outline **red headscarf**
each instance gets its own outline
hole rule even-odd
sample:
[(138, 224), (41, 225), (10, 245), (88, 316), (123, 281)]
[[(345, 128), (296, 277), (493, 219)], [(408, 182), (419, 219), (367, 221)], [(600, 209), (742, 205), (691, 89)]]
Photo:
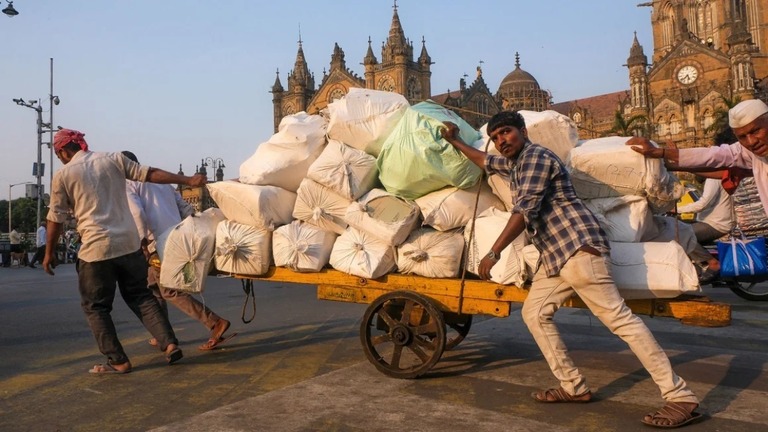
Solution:
[(80, 146), (81, 150), (88, 151), (88, 145), (84, 138), (84, 134), (78, 131), (70, 129), (61, 129), (55, 134), (53, 142), (53, 146), (55, 151), (59, 151), (66, 145), (71, 142), (73, 142)]

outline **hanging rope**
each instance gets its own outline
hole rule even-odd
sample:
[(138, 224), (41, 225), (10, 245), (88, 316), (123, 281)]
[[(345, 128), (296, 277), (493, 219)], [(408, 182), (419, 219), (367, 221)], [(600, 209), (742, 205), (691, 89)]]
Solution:
[[(241, 313), (241, 318), (244, 324), (248, 324), (255, 318), (256, 312), (255, 295), (255, 291), (253, 287), (253, 279), (241, 279), (242, 284), (242, 288), (245, 293), (245, 297)], [(246, 320), (246, 311), (249, 300), (251, 301), (252, 305), (252, 314), (250, 318)]]
[[(481, 182), (485, 180), (485, 171), (483, 171), (478, 184), (478, 190), (476, 194), (473, 209), (473, 213), (468, 241), (466, 241), (464, 255), (468, 261), (470, 248), (474, 239), (474, 234), (480, 195), (482, 188)], [(462, 272), (461, 276), (459, 298), (458, 313), (462, 315), (465, 284), (467, 269), (467, 261), (463, 267), (462, 265)], [(491, 141), (489, 137), (486, 143), (483, 151), (487, 153)]]

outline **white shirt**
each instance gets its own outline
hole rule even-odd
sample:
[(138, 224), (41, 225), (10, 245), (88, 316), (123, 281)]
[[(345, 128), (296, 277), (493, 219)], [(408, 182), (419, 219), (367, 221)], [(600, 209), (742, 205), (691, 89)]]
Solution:
[(71, 160), (54, 174), (50, 202), (50, 209), (46, 219), (63, 224), (67, 219), (67, 215), (71, 210), (77, 220), (77, 230), (80, 234), (82, 243), (77, 257), (87, 262), (97, 262), (122, 256), (138, 251), (140, 247), (137, 229), (132, 217), (126, 196), (126, 179), (145, 181), (148, 173), (149, 167), (139, 165), (118, 153), (90, 152), (78, 151)]
[(44, 226), (39, 226), (36, 232), (36, 245), (38, 248), (46, 245), (46, 227)]
[(140, 240), (146, 238), (151, 241), (168, 229), (176, 225), (184, 218), (194, 213), (193, 207), (181, 198), (180, 194), (169, 184), (144, 183), (130, 180), (126, 182), (126, 193), (131, 213), (137, 228)]
[(730, 167), (738, 167), (752, 169), (756, 187), (757, 187), (760, 200), (767, 215), (768, 215), (768, 160), (763, 157), (757, 156), (742, 147), (740, 143), (736, 143), (704, 148), (679, 149), (679, 163), (680, 167), (698, 167), (703, 166), (715, 168)]
[(21, 243), (21, 235), (14, 229), (9, 233), (9, 238), (11, 246), (12, 245), (17, 245)]
[(717, 179), (707, 178), (704, 184), (701, 197), (695, 202), (677, 208), (678, 213), (698, 213), (697, 220), (707, 224), (722, 233), (728, 233), (735, 225), (733, 209), (733, 198), (723, 189), (721, 180)]

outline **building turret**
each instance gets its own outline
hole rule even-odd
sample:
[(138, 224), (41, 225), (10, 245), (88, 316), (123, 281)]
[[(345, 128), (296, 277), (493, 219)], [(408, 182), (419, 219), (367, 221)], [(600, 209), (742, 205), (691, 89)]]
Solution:
[(406, 39), (397, 11), (397, 5), (395, 1), (392, 21), (387, 41), (382, 48), (382, 63), (413, 61), (413, 45)]
[(418, 60), (424, 67), (429, 68), (432, 63), (431, 58), (428, 53), (426, 47), (425, 43), (425, 39), (426, 38), (422, 37), (422, 47), (420, 55)]
[(648, 80), (647, 73), (648, 61), (643, 49), (638, 40), (636, 31), (634, 37), (626, 65), (629, 69), (630, 91), (631, 95), (630, 97), (633, 114), (644, 115), (648, 115)]
[(753, 65), (753, 54), (757, 52), (757, 48), (753, 43), (752, 36), (747, 30), (744, 22), (739, 11), (734, 11), (731, 24), (732, 32), (727, 41), (729, 48), (728, 52), (731, 61), (732, 83), (733, 95), (743, 100), (747, 99), (751, 99), (755, 97), (755, 77)]

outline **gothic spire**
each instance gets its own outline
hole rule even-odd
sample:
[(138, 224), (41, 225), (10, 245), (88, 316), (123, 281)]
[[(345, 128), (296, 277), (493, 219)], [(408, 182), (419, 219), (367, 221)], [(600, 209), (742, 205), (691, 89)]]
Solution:
[(427, 51), (425, 43), (425, 39), (426, 38), (422, 37), (422, 48), (421, 53), (419, 57), (419, 62), (422, 64), (428, 64), (426, 65), (432, 64), (431, 59)]
[(343, 51), (337, 43), (335, 43), (334, 50), (332, 55), (331, 64), (331, 69), (337, 68), (340, 69), (346, 69), (345, 60), (345, 55)]
[(283, 92), (284, 90), (280, 81), (279, 74), (279, 69), (277, 69), (276, 74), (276, 78), (274, 83), (272, 87), (272, 92), (275, 93)]
[(648, 66), (647, 57), (645, 56), (643, 48), (640, 44), (637, 37), (637, 33), (635, 31), (633, 43), (630, 49), (630, 53), (629, 57), (627, 61), (627, 66), (638, 66), (636, 65)]
[(373, 65), (377, 63), (377, 60), (373, 52), (372, 47), (372, 42), (370, 37), (369, 35), (368, 44), (368, 49), (365, 57), (364, 58), (364, 65)]
[(313, 87), (310, 83), (311, 77), (303, 50), (303, 43), (300, 35), (299, 34), (298, 46), (298, 50), (295, 63), (294, 68), (290, 75), (289, 80), (308, 87)]

